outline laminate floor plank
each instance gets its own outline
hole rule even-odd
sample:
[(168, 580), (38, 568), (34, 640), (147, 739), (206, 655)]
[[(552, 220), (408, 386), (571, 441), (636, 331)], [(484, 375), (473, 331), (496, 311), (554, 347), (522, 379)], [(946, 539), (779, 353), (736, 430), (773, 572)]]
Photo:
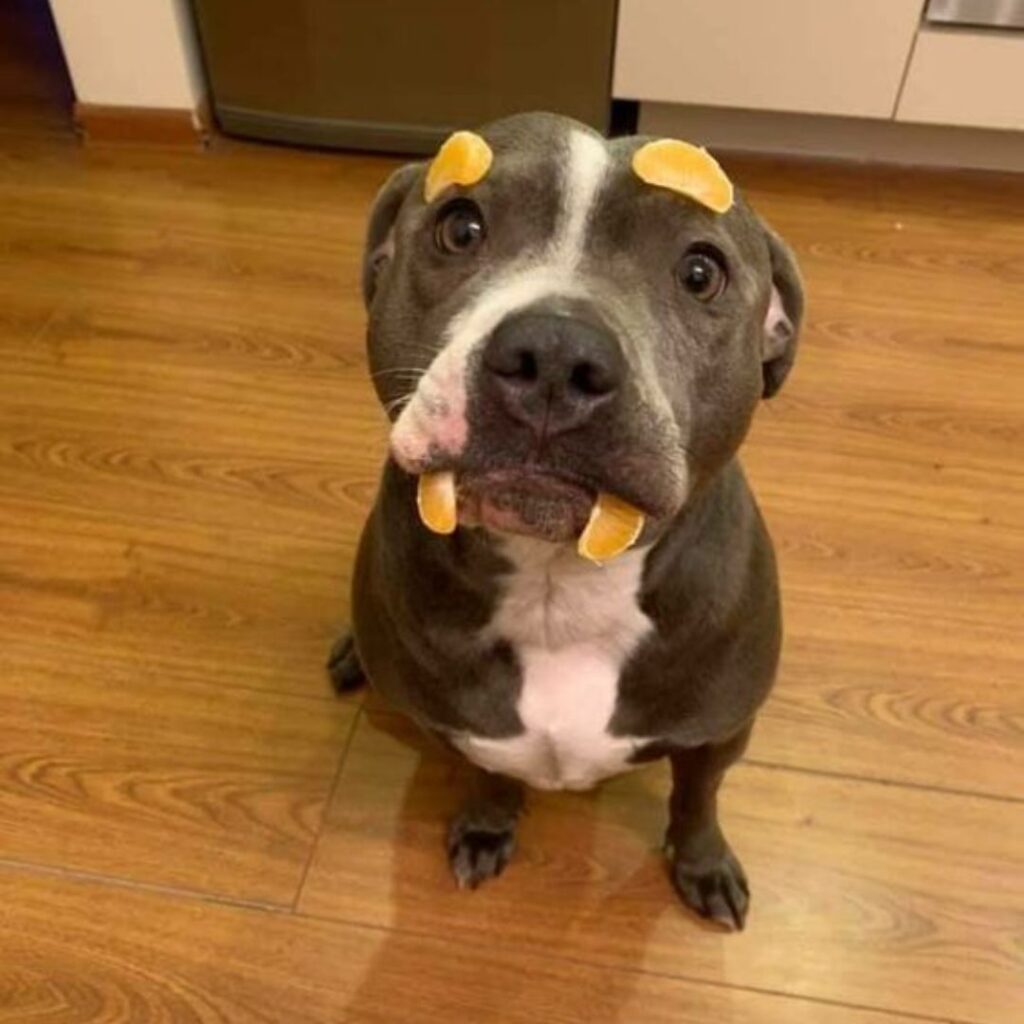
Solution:
[(533, 794), (520, 829), (518, 852), (502, 877), (471, 893), (456, 890), (444, 856), (444, 822), (457, 808), (461, 789), (459, 764), (422, 739), (398, 717), (376, 712), (357, 728), (299, 905), (301, 912), (413, 934), (447, 933), (480, 948), (498, 947), (695, 979), (944, 1020), (1016, 1023), (1024, 1009), (1020, 954), (1024, 937), (1024, 805), (751, 765), (735, 768), (721, 799), (724, 829), (749, 873), (754, 899), (746, 931), (736, 936), (702, 927), (674, 902), (659, 846), (666, 822), (667, 770), (658, 765), (611, 782), (596, 794)]
[(911, 1024), (912, 1018), (626, 970), (618, 970), (457, 941), (453, 935), (412, 936), (248, 908), (218, 905), (169, 895), (133, 892), (78, 880), (45, 878), (0, 869), (0, 1021), (10, 1024), (75, 1024), (96, 1020), (145, 1020), (160, 1024), (377, 1024), (487, 1021), (496, 1024), (570, 1024), (577, 1021), (635, 1021), (654, 1024)]

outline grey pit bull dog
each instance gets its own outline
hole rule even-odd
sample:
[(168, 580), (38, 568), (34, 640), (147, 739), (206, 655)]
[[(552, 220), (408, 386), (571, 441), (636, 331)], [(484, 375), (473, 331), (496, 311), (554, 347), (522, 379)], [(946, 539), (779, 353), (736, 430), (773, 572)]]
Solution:
[[(746, 878), (717, 821), (716, 794), (725, 771), (744, 751), (756, 713), (772, 685), (780, 648), (780, 608), (773, 548), (736, 455), (758, 403), (779, 390), (793, 362), (804, 299), (794, 258), (740, 196), (721, 214), (673, 190), (641, 180), (631, 164), (643, 138), (604, 139), (578, 122), (531, 113), (496, 122), (480, 131), (493, 160), (475, 183), (450, 183), (427, 201), (427, 163), (402, 167), (387, 182), (374, 204), (366, 244), (363, 287), (369, 315), (368, 349), (374, 384), (393, 425), (380, 491), (363, 534), (353, 584), (353, 633), (337, 643), (329, 665), (336, 687), (350, 690), (368, 675), (380, 693), (475, 764), (475, 786), (448, 833), (448, 857), (459, 885), (472, 887), (501, 872), (512, 855), (525, 787), (582, 789), (656, 758), (668, 757), (674, 779), (666, 840), (671, 877), (682, 900), (698, 914), (733, 929), (743, 926), (750, 898)], [(575, 543), (599, 494), (613, 494), (644, 514), (644, 528), (632, 548), (601, 566), (579, 556)], [(456, 474), (458, 528), (447, 536), (429, 532), (417, 515), (417, 476), (443, 471)]]

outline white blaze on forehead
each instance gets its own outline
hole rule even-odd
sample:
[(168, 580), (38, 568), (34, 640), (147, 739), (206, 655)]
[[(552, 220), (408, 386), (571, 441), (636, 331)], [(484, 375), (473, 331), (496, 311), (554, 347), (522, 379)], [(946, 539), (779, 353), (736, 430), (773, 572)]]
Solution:
[(449, 325), (447, 333), (452, 344), (440, 355), (453, 357), (457, 352), (464, 355), (477, 342), (487, 337), (510, 312), (529, 307), (544, 297), (554, 294), (571, 296), (577, 294), (571, 276), (561, 268), (547, 263), (538, 263), (502, 275), (490, 282), (473, 303), (453, 318)]
[(563, 180), (562, 212), (553, 247), (555, 260), (570, 270), (577, 265), (584, 251), (588, 221), (607, 172), (610, 160), (606, 145), (602, 139), (584, 132), (573, 132), (569, 140), (569, 155)]
[(446, 343), (429, 368), (392, 429), (391, 448), (401, 465), (413, 472), (421, 471), (433, 449), (457, 458), (469, 434), (465, 420), (466, 398), (466, 365), (470, 354), (511, 313), (528, 308), (546, 297), (582, 297), (586, 293), (576, 273), (585, 251), (588, 225), (611, 162), (604, 139), (589, 133), (573, 130), (565, 142), (563, 171), (560, 177), (560, 209), (552, 237), (490, 277), (470, 303), (452, 319), (446, 331)]
[(447, 332), (449, 341), (461, 348), (471, 347), (488, 336), (508, 313), (527, 308), (547, 296), (579, 297), (583, 291), (574, 274), (584, 251), (587, 224), (609, 162), (609, 157), (603, 140), (582, 132), (572, 132), (568, 143), (566, 164), (561, 183), (561, 208), (553, 236), (540, 251), (512, 264), (489, 281), (470, 305), (452, 319)]

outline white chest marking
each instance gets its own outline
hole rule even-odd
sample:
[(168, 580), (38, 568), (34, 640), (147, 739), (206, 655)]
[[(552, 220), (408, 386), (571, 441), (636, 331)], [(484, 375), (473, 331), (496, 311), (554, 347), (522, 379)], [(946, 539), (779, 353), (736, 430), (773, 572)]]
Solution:
[(466, 735), (454, 738), (466, 756), (486, 769), (517, 777), (540, 789), (586, 789), (631, 767), (628, 759), (648, 738), (612, 736), (607, 730), (616, 705), (620, 669), (629, 655), (654, 626), (636, 603), (645, 552), (629, 551), (602, 568), (585, 561), (572, 550), (520, 539), (508, 539), (506, 550), (518, 568), (510, 577), (490, 631), (512, 644), (522, 669), (522, 684), (517, 709), (525, 731), (512, 739), (494, 740)]

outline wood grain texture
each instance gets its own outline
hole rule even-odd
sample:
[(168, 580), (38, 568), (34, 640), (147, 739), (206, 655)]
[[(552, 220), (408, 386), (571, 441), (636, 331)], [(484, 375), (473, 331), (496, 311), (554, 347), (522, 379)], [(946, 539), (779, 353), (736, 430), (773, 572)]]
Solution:
[(1024, 1018), (1024, 653), (1019, 622), (1024, 585), (1024, 259), (1024, 181), (1007, 178), (731, 159), (728, 170), (799, 254), (811, 298), (802, 353), (788, 387), (758, 415), (745, 460), (780, 550), (788, 635), (779, 684), (723, 797), (725, 821), (754, 881), (750, 931), (731, 938), (704, 931), (674, 904), (656, 851), (664, 822), (664, 775), (657, 766), (587, 797), (544, 795), (527, 818), (517, 863), (495, 886), (470, 896), (453, 891), (442, 863), (442, 821), (459, 798), (457, 771), (370, 698), (336, 704), (322, 675), (323, 654), (343, 623), (355, 540), (374, 491), (387, 434), (365, 372), (357, 273), (366, 208), (395, 161), (216, 142), (209, 152), (81, 149), (31, 80), (31, 59), (6, 72), (0, 45), (0, 81), (28, 82), (0, 123), (0, 948), (0, 1021), (67, 1024), (124, 1019), (169, 1022), (498, 1020), (865, 1024), (912, 1020), (999, 1024)]
[(537, 955), (504, 952), (487, 945), (469, 946), (445, 934), (414, 936), (238, 907), (228, 907), (65, 880), (42, 879), (8, 871), (0, 882), (0, 1021), (11, 1024), (78, 1024), (85, 1021), (146, 1021), (155, 1024), (327, 1024), (435, 1024), (440, 1021), (506, 1024), (561, 1024), (572, 1021), (634, 1021), (655, 1024), (909, 1024), (910, 1018), (631, 971), (621, 971)]
[(419, 934), (443, 930), (473, 944), (576, 957), (624, 969), (686, 974), (687, 978), (944, 1019), (1016, 1022), (1024, 1005), (1020, 959), (1024, 928), (1024, 870), (1024, 808), (988, 799), (927, 792), (751, 765), (737, 767), (727, 781), (722, 803), (724, 827), (750, 875), (755, 900), (747, 930), (737, 937), (701, 927), (674, 902), (659, 849), (666, 822), (668, 777), (663, 765), (613, 781), (595, 795), (533, 794), (520, 832), (517, 856), (502, 878), (472, 894), (456, 890), (443, 857), (444, 822), (458, 808), (460, 767), (396, 716), (378, 714), (363, 722), (350, 749), (299, 907), (305, 913)]
[[(212, 893), (253, 901), (290, 906), (311, 854), (327, 797), (355, 715), (354, 705), (324, 706), (319, 700), (249, 692), (178, 679), (164, 680), (141, 662), (131, 670), (98, 657), (82, 662), (69, 655), (55, 661), (55, 642), (46, 661), (34, 645), (26, 653), (16, 640), (5, 639), (0, 661), (0, 861), (27, 862)], [(47, 600), (51, 615), (66, 615), (69, 605)]]

